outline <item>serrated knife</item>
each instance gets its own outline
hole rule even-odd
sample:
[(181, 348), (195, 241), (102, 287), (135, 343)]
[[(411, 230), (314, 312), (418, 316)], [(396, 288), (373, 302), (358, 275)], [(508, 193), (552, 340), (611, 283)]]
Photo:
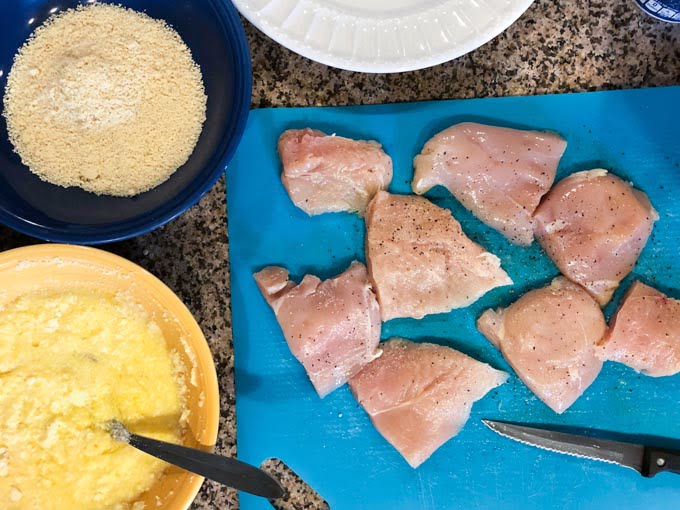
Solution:
[(652, 477), (658, 473), (664, 471), (680, 474), (680, 450), (675, 450), (593, 437), (548, 430), (510, 423), (487, 420), (482, 420), (485, 425), (495, 432), (507, 438), (532, 446), (550, 451), (593, 460), (597, 460), (616, 464), (636, 470), (645, 477)]

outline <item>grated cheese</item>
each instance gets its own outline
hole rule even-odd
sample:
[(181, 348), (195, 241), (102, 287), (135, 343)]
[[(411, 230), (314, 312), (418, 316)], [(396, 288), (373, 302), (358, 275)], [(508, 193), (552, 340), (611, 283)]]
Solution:
[(93, 4), (66, 11), (51, 18), (35, 32), (18, 52), (8, 77), (4, 100), (4, 111), (10, 139), (23, 162), (43, 180), (65, 187), (76, 186), (95, 193), (119, 196), (133, 196), (153, 188), (166, 180), (188, 160), (199, 138), (206, 115), (207, 100), (200, 70), (180, 36), (164, 22), (126, 8), (104, 4)]

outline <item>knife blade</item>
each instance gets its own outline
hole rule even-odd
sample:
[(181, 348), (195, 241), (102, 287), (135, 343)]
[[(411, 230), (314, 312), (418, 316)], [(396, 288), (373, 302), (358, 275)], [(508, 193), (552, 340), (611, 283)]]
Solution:
[(617, 464), (637, 471), (646, 477), (651, 477), (662, 471), (668, 471), (680, 474), (680, 451), (594, 437), (554, 431), (505, 422), (481, 420), (487, 427), (502, 436), (529, 445), (550, 451), (588, 459)]

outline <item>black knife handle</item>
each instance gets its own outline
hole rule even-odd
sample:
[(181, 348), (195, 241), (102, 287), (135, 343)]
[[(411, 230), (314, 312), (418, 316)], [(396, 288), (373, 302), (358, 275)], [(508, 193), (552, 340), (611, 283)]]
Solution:
[(675, 450), (652, 447), (645, 447), (644, 452), (641, 474), (646, 477), (652, 477), (661, 472), (666, 471), (680, 474), (680, 450)]
[(249, 493), (271, 499), (279, 498), (284, 495), (284, 491), (278, 482), (268, 474), (260, 469), (235, 459), (221, 456), (207, 452), (132, 434), (128, 444), (148, 454), (206, 478)]

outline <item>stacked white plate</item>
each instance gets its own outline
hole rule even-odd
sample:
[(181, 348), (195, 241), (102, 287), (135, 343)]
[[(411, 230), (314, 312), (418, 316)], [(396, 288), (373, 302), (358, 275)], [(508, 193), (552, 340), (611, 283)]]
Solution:
[(284, 46), (306, 57), (333, 67), (355, 71), (379, 73), (409, 71), (433, 66), (456, 58), (488, 42), (510, 26), (531, 4), (534, 0), (234, 0), (234, 4), (246, 18), (267, 35)]

